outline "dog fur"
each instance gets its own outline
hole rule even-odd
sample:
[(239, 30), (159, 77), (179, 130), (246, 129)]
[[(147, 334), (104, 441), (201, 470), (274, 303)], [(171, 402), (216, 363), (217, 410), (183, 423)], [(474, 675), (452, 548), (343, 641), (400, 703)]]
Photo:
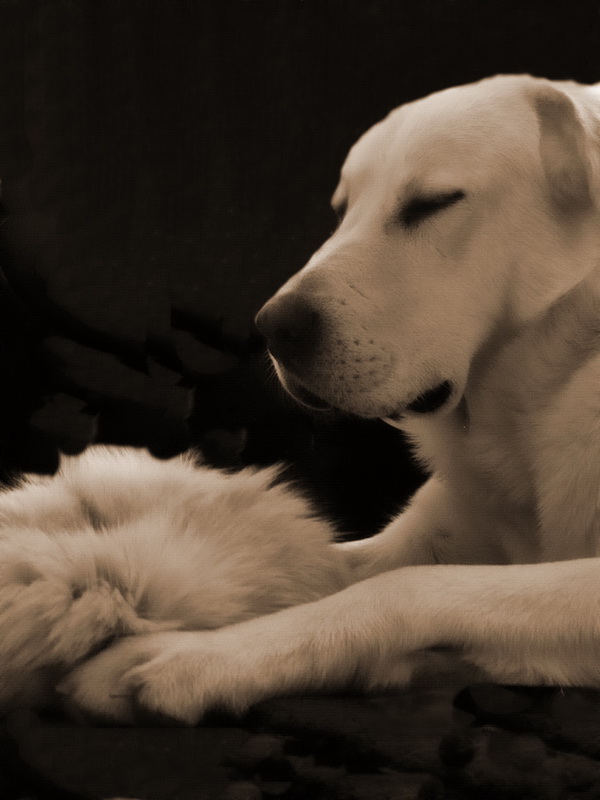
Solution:
[(351, 585), (319, 599), (209, 631), (162, 631), (127, 637), (79, 666), (61, 687), (78, 706), (121, 720), (132, 720), (135, 705), (193, 724), (214, 705), (240, 710), (269, 695), (359, 684), (369, 689), (404, 685), (435, 649), (449, 648), (498, 682), (600, 685), (600, 88), (519, 76), (502, 76), (438, 93), (399, 108), (363, 136), (348, 155), (333, 202), (342, 220), (337, 230), (309, 262), (269, 302), (258, 316), (283, 384), (300, 401), (386, 421), (406, 431), (432, 476), (401, 515), (376, 537), (335, 547), (351, 569)]
[(0, 709), (52, 702), (54, 684), (79, 663), (118, 637), (167, 630), (216, 628), (318, 598), (349, 584), (349, 573), (341, 554), (330, 546), (335, 531), (316, 516), (305, 498), (278, 479), (278, 469), (244, 470), (232, 475), (200, 465), (192, 454), (162, 462), (141, 450), (93, 447), (78, 457), (65, 457), (55, 478), (27, 476), (18, 488), (0, 494)]

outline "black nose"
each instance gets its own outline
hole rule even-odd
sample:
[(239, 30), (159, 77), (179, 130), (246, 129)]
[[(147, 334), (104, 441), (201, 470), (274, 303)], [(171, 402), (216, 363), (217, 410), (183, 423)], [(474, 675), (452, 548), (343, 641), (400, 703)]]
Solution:
[(307, 361), (314, 353), (320, 337), (322, 324), (320, 312), (300, 295), (291, 292), (273, 298), (262, 308), (255, 320), (257, 327), (266, 338), (269, 349), (273, 356), (284, 363), (299, 364)]

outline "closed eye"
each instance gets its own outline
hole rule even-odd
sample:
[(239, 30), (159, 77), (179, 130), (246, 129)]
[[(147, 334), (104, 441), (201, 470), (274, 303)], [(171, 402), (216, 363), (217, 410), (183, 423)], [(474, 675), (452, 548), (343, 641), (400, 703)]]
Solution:
[(465, 197), (465, 193), (461, 190), (457, 190), (452, 192), (427, 196), (414, 197), (404, 204), (400, 211), (399, 220), (403, 226), (410, 228), (415, 227), (428, 218), (437, 213), (457, 203)]

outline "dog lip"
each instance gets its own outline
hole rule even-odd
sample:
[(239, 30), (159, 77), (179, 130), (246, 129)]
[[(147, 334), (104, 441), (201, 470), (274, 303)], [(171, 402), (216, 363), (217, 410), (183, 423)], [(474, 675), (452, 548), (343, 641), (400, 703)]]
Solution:
[(290, 385), (289, 376), (286, 380), (286, 387), (289, 393), (301, 404), (315, 411), (330, 411), (335, 410), (331, 405), (304, 387), (304, 386), (295, 379)]
[(447, 380), (424, 392), (410, 403), (397, 409), (393, 412), (380, 418), (386, 423), (393, 427), (402, 428), (402, 424), (404, 419), (408, 413), (428, 414), (439, 410), (445, 405), (452, 395), (454, 391), (453, 384)]
[(444, 406), (453, 394), (453, 386), (450, 381), (446, 380), (431, 389), (427, 390), (406, 406), (406, 410), (410, 412), (422, 414), (427, 414), (435, 412)]

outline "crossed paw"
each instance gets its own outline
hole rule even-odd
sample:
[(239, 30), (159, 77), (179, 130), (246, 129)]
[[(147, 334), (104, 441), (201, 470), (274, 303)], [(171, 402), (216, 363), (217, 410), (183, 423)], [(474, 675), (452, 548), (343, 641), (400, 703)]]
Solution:
[[(422, 652), (394, 650), (392, 661), (374, 658), (371, 648), (362, 649), (337, 634), (337, 647), (331, 647), (332, 637), (322, 638), (321, 624), (313, 611), (316, 604), (308, 604), (215, 630), (201, 631), (165, 631), (125, 637), (74, 669), (58, 687), (67, 707), (84, 716), (130, 724), (158, 721), (194, 725), (211, 709), (241, 713), (256, 702), (275, 695), (334, 688), (350, 684), (372, 689), (405, 685), (423, 658)], [(315, 629), (311, 630), (310, 623), (316, 621)]]
[(206, 710), (214, 708), (242, 711), (261, 696), (260, 687), (251, 680), (252, 670), (244, 670), (244, 655), (230, 638), (219, 631), (187, 632), (174, 631), (126, 637), (76, 668), (56, 689), (64, 696), (66, 705), (74, 714), (129, 724), (161, 720), (193, 725), (197, 723)]

